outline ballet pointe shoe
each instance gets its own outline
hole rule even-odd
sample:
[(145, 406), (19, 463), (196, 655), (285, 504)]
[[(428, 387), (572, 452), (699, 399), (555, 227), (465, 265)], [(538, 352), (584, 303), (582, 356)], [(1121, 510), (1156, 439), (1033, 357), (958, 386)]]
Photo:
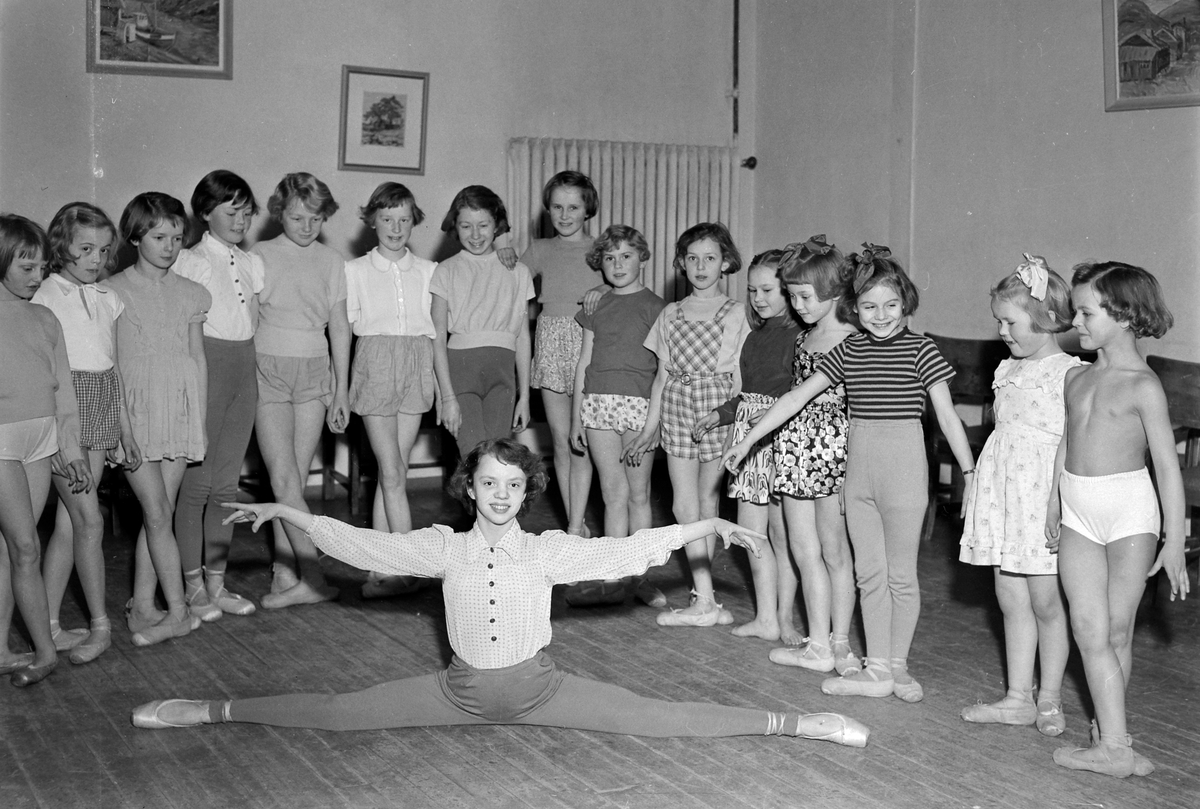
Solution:
[(170, 614), (160, 622), (142, 631), (133, 634), (130, 639), (135, 646), (144, 647), (158, 644), (171, 639), (183, 637), (201, 626), (202, 621), (198, 617), (186, 612), (181, 618), (174, 618)]
[(214, 622), (220, 619), (224, 613), (217, 605), (212, 602), (206, 589), (202, 585), (186, 584), (185, 589), (185, 600), (190, 614), (198, 618), (203, 622)]
[(33, 652), (15, 654), (10, 660), (0, 664), (0, 675), (4, 675), (11, 674), (16, 671), (32, 665), (35, 657)]
[(93, 620), (87, 640), (70, 653), (69, 659), (72, 664), (79, 665), (94, 661), (111, 646), (111, 625), (107, 618)]
[(892, 695), (908, 703), (916, 703), (921, 701), (924, 696), (923, 687), (907, 672), (907, 658), (891, 658), (890, 665), (894, 682)]
[(962, 719), (970, 723), (1018, 725), (1033, 725), (1038, 718), (1038, 709), (1033, 702), (1031, 693), (1018, 691), (1010, 689), (1002, 700), (989, 704), (980, 703), (966, 707), (959, 713)]
[(864, 696), (878, 698), (891, 696), (894, 690), (895, 682), (890, 669), (884, 661), (868, 659), (868, 665), (861, 671), (841, 677), (828, 678), (821, 683), (821, 691), (827, 695), (850, 696)]
[[(145, 729), (161, 729), (190, 727), (208, 723), (209, 704), (205, 701), (174, 699), (164, 699), (143, 704), (134, 709), (131, 715), (131, 722), (135, 727)], [(162, 718), (159, 713), (165, 708), (169, 708), (176, 716), (176, 721), (169, 721)]]
[(780, 647), (769, 650), (769, 661), (780, 665), (797, 667), (825, 673), (833, 671), (835, 667), (834, 655), (830, 648), (806, 639), (805, 645), (801, 647)]
[(300, 579), (292, 569), (286, 565), (277, 562), (272, 564), (272, 581), (270, 589), (270, 593), (275, 594), (282, 593), (300, 583)]
[(834, 669), (839, 676), (845, 676), (862, 671), (862, 658), (852, 651), (848, 637), (844, 635), (830, 635), (830, 644), (834, 659)]
[(1071, 769), (1089, 771), (1121, 778), (1134, 774), (1134, 760), (1131, 737), (1127, 734), (1121, 739), (1101, 736), (1099, 742), (1088, 748), (1078, 748), (1062, 747), (1055, 750), (1053, 754), (1054, 761), (1059, 765)]
[[(860, 722), (844, 715), (833, 713), (814, 713), (800, 716), (797, 730), (797, 737), (812, 740), (827, 741), (841, 745), (860, 748), (867, 747), (870, 730)], [(804, 730), (805, 722), (819, 722), (820, 728), (809, 733)]]
[(646, 605), (660, 610), (665, 609), (668, 605), (668, 600), (663, 592), (644, 578), (636, 579), (636, 584), (634, 588), (635, 597)]
[(58, 622), (53, 620), (51, 628), (51, 637), (54, 643), (56, 651), (69, 651), (75, 648), (87, 640), (88, 636), (88, 631), (83, 629), (64, 629), (58, 626)]

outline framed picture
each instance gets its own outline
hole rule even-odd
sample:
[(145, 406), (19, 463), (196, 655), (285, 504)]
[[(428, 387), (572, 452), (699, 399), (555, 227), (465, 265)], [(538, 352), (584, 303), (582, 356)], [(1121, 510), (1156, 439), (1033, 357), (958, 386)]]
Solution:
[(1200, 21), (1185, 3), (1168, 0), (1102, 0), (1105, 106), (1106, 111), (1115, 111), (1200, 105)]
[(87, 0), (87, 47), (86, 68), (88, 72), (134, 74), (232, 80), (232, 0)]
[(401, 173), (423, 175), (424, 171), (429, 74), (424, 73), (351, 66), (345, 65), (342, 74), (341, 107), (338, 169), (343, 170)]

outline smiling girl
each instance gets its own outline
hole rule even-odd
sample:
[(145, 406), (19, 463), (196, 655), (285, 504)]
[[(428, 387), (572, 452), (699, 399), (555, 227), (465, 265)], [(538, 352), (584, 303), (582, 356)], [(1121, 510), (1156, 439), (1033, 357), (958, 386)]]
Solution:
[(551, 640), (550, 608), (553, 585), (567, 581), (635, 575), (666, 561), (674, 548), (715, 535), (755, 552), (765, 537), (720, 519), (640, 531), (629, 538), (581, 538), (555, 530), (536, 535), (523, 531), (517, 521), (546, 486), (546, 476), (540, 458), (510, 438), (483, 442), (468, 453), (449, 482), (450, 492), (476, 516), (473, 528), (461, 534), (441, 525), (397, 535), (369, 531), (276, 504), (228, 504), (234, 512), (228, 521), (251, 522), (256, 529), (268, 519), (281, 518), (306, 531), (318, 547), (349, 564), (392, 573), (442, 578), (448, 636), (454, 655), (446, 671), (380, 684), (359, 692), (336, 695), (301, 694), (227, 701), (159, 700), (139, 706), (131, 715), (135, 727), (155, 729), (233, 722), (343, 730), (462, 725), (536, 725), (655, 737), (696, 736), (782, 735), (865, 747), (869, 729), (852, 719), (832, 713), (796, 714), (691, 702), (675, 703), (640, 696), (623, 688), (560, 671), (545, 649)]
[(524, 430), (529, 424), (529, 383), (531, 355), (528, 303), (535, 295), (528, 267), (519, 262), (510, 272), (496, 255), (494, 238), (509, 231), (506, 209), (498, 196), (485, 186), (467, 186), (456, 195), (441, 225), (444, 232), (454, 232), (463, 250), (437, 265), (430, 284), (433, 321), (437, 332), (434, 361), (440, 388), (443, 424), (455, 437), (463, 457), (481, 440), (502, 437)]
[(921, 606), (916, 566), (923, 519), (928, 500), (927, 473), (921, 418), (927, 395), (964, 475), (974, 474), (973, 460), (962, 424), (955, 411), (948, 384), (955, 374), (931, 339), (908, 331), (906, 323), (919, 304), (919, 292), (887, 248), (866, 244), (862, 253), (849, 256), (853, 264), (853, 300), (843, 302), (852, 307), (865, 331), (844, 339), (821, 359), (814, 374), (778, 400), (743, 441), (726, 452), (725, 463), (733, 470), (758, 441), (834, 384), (845, 383), (850, 420), (844, 500), (867, 641), (866, 667), (822, 682), (826, 694), (884, 697), (894, 694), (908, 703), (923, 699), (922, 687), (907, 673), (907, 659)]

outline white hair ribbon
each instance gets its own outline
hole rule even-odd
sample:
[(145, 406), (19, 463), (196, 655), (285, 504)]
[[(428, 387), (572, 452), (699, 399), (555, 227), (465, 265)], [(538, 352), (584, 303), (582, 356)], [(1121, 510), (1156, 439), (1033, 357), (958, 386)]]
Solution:
[(1045, 299), (1048, 281), (1048, 267), (1044, 258), (1024, 253), (1025, 262), (1019, 265), (1015, 271), (1021, 282), (1028, 287), (1033, 298), (1040, 301)]

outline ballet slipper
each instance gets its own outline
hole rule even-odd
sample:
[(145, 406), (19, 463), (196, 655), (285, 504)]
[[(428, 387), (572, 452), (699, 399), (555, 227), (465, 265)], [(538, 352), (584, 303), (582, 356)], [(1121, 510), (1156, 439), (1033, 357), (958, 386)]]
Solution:
[(0, 675), (10, 674), (18, 670), (32, 665), (34, 658), (34, 652), (16, 654), (9, 660), (0, 663)]
[(13, 686), (22, 688), (40, 682), (50, 675), (57, 667), (58, 661), (57, 657), (48, 663), (39, 666), (31, 664), (16, 670), (10, 675), (10, 681)]
[[(1137, 776), (1144, 777), (1153, 773), (1156, 768), (1154, 764), (1142, 754), (1135, 750), (1133, 751), (1134, 763), (1134, 769), (1133, 774)], [(1093, 746), (1098, 745), (1100, 738), (1100, 734), (1097, 722), (1093, 719), (1091, 722), (1090, 733), (1090, 741)]]
[(963, 708), (960, 714), (963, 720), (972, 723), (988, 723), (1024, 726), (1034, 724), (1038, 717), (1038, 707), (1034, 705), (1031, 694), (1010, 689), (1005, 698), (990, 704), (980, 703)]
[(894, 681), (893, 694), (903, 701), (910, 703), (920, 702), (924, 696), (923, 688), (907, 671), (906, 659), (892, 658), (890, 664)]
[(316, 586), (302, 580), (292, 587), (281, 592), (272, 592), (264, 595), (261, 599), (262, 606), (266, 609), (279, 609), (297, 605), (314, 604), (337, 600), (340, 596), (340, 589), (328, 585)]
[(645, 604), (653, 608), (660, 609), (665, 609), (668, 605), (668, 600), (663, 592), (652, 584), (645, 578), (641, 578), (636, 584), (634, 591), (635, 596)]
[(834, 670), (834, 656), (829, 647), (809, 641), (802, 647), (778, 647), (769, 651), (769, 660), (779, 665), (790, 666), (826, 673)]
[(233, 593), (222, 586), (214, 592), (209, 592), (210, 601), (223, 613), (238, 616), (248, 616), (256, 612), (256, 606), (252, 601), (240, 595)]
[[(846, 746), (861, 748), (866, 747), (870, 732), (866, 726), (854, 719), (835, 713), (815, 713), (802, 715), (799, 719), (797, 730), (797, 738), (825, 741)], [(806, 720), (814, 720), (820, 723), (821, 727), (813, 733), (805, 732), (802, 728)]]
[(722, 607), (710, 598), (700, 596), (692, 590), (692, 604), (684, 610), (675, 610), (660, 612), (656, 617), (656, 621), (659, 626), (709, 627), (719, 624), (721, 616)]
[(273, 594), (283, 593), (300, 583), (300, 579), (294, 571), (286, 565), (277, 562), (272, 565), (272, 570), (273, 576), (270, 591)]
[(72, 664), (79, 665), (91, 662), (97, 658), (111, 646), (111, 628), (107, 618), (94, 620), (87, 640), (70, 653), (69, 659)]
[(866, 668), (858, 672), (841, 677), (828, 678), (822, 682), (821, 691), (827, 695), (850, 696), (863, 696), (881, 698), (893, 695), (895, 682), (890, 669), (886, 662), (868, 658), (868, 664)]
[(69, 651), (75, 648), (88, 639), (88, 630), (80, 629), (64, 629), (54, 625), (51, 629), (51, 637), (54, 643), (56, 651)]
[(125, 609), (125, 616), (127, 628), (132, 635), (143, 631), (157, 624), (164, 618), (166, 614), (156, 610), (154, 615), (147, 616), (137, 611), (134, 606), (133, 600), (131, 598), (127, 603)]
[(862, 658), (853, 653), (847, 636), (831, 635), (831, 643), (834, 659), (834, 668), (839, 676), (846, 676), (862, 670)]
[[(190, 727), (208, 723), (209, 705), (207, 701), (176, 699), (165, 699), (143, 704), (134, 709), (131, 715), (132, 724), (136, 727), (144, 729), (161, 729)], [(165, 707), (175, 716), (174, 721), (163, 719), (160, 714)]]
[(213, 622), (220, 619), (224, 613), (217, 605), (212, 602), (206, 589), (202, 585), (190, 584), (185, 584), (185, 599), (190, 613), (204, 622)]
[(202, 621), (197, 617), (186, 612), (182, 617), (176, 618), (169, 615), (158, 623), (142, 631), (133, 634), (131, 640), (135, 646), (143, 647), (157, 644), (173, 638), (183, 637), (199, 627)]
[(1071, 769), (1089, 771), (1121, 778), (1134, 774), (1134, 760), (1131, 737), (1127, 734), (1121, 739), (1101, 736), (1100, 741), (1089, 748), (1078, 748), (1062, 747), (1055, 750), (1053, 754), (1054, 761), (1059, 765)]
[(1066, 730), (1066, 723), (1065, 716), (1062, 711), (1062, 704), (1061, 699), (1044, 698), (1039, 695), (1036, 705), (1037, 714), (1035, 721), (1037, 730), (1044, 735), (1054, 737), (1060, 736)]

